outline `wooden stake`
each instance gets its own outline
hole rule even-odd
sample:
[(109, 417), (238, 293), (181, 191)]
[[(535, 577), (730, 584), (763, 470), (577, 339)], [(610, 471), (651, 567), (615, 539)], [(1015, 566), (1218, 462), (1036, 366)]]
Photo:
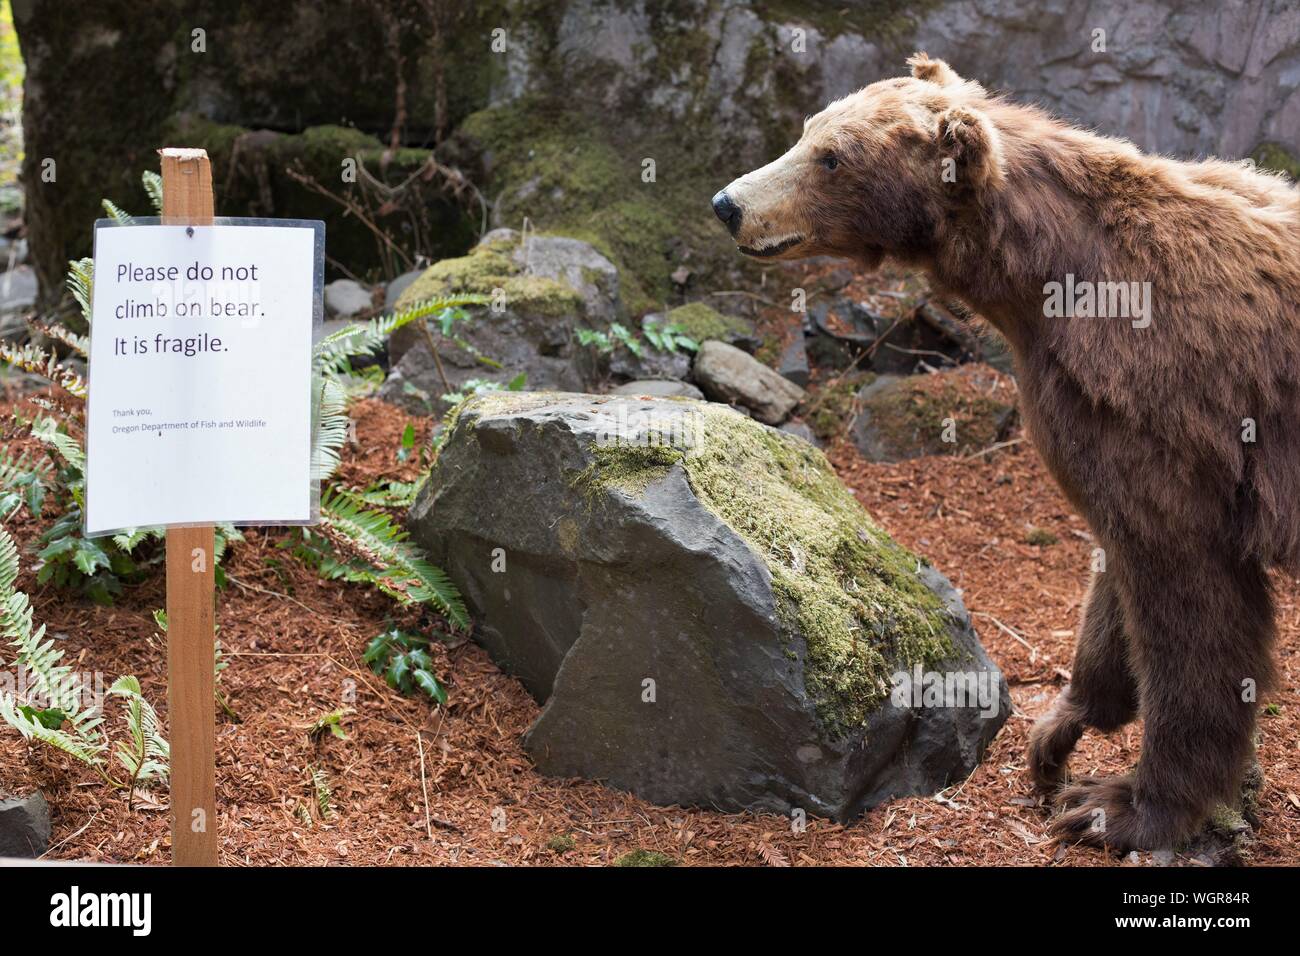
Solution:
[[(166, 563), (168, 631), (168, 715), (171, 749), (170, 798), (172, 821), (172, 859), (175, 866), (216, 866), (218, 862), (217, 822), (215, 808), (215, 709), (214, 698), (215, 636), (214, 527), (168, 528), (166, 535)], [(213, 221), (214, 205), (209, 158), (203, 149), (162, 148), (163, 224), (205, 225)]]

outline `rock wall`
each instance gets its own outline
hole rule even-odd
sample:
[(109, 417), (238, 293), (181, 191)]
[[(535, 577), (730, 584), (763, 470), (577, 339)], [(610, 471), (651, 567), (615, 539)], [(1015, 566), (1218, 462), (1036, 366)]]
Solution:
[[(15, 20), (27, 65), (25, 186), (34, 265), (46, 293), (60, 288), (65, 259), (85, 252), (100, 197), (109, 195), (128, 208), (144, 208), (137, 178), (182, 113), (217, 126), (228, 148), (231, 129), (296, 133), (313, 126), (350, 125), (385, 142), (396, 119), (406, 146), (430, 147), (471, 113), (480, 117), (467, 144), (447, 144), (448, 156), (474, 170), (493, 199), (505, 199), (497, 224), (515, 226), (530, 212), (535, 224), (593, 218), (582, 182), (599, 182), (612, 225), (607, 236), (586, 236), (617, 260), (672, 257), (691, 263), (671, 238), (693, 225), (695, 194), (789, 145), (802, 119), (829, 99), (902, 70), (904, 56), (918, 48), (949, 60), (959, 72), (1152, 150), (1183, 156), (1248, 156), (1295, 171), (1300, 147), (1300, 6), (1293, 0), (1233, 0), (1225, 3), (1170, 0), (915, 0), (909, 3), (862, 0), (491, 0), (471, 5), (447, 0), (344, 0), (326, 5), (299, 0), (258, 4), (195, 0), (111, 0), (91, 5), (41, 0), (13, 0)], [(300, 215), (311, 205), (305, 191), (278, 190), (258, 179), (257, 163), (244, 168), (227, 157), (217, 172), (219, 212)], [(557, 184), (520, 163), (494, 179), (493, 154), (550, 130), (582, 142), (590, 164), (574, 163)], [(645, 157), (659, 158), (659, 178), (692, 202), (660, 190), (653, 208), (617, 208), (621, 190), (634, 189)], [(647, 306), (672, 289), (669, 282), (640, 268)], [(644, 248), (615, 248), (628, 233), (651, 236)], [(58, 161), (57, 185), (40, 176), (46, 159)], [(196, 28), (204, 31), (204, 51), (194, 51)], [(457, 236), (463, 252), (473, 237)]]

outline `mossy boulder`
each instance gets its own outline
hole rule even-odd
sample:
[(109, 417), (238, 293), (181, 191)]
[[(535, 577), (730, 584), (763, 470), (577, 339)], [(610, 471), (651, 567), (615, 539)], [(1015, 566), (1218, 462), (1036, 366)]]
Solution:
[(1004, 438), (1014, 423), (1016, 410), (1015, 386), (1011, 379), (987, 365), (972, 364), (931, 374), (907, 376), (880, 375), (873, 378), (856, 397), (858, 413), (852, 437), (862, 454), (871, 461), (894, 461), (939, 454), (968, 454), (985, 449)]
[[(968, 774), (1009, 712), (1007, 690), (976, 638), (959, 598), (939, 572), (892, 540), (859, 505), (815, 447), (719, 405), (691, 400), (548, 393), (495, 393), (469, 399), (455, 414), (430, 478), (408, 517), (412, 535), (457, 582), (477, 620), (476, 638), (545, 705), (525, 744), (543, 773), (600, 779), (658, 802), (788, 812), (797, 809), (843, 820), (891, 796), (932, 792)], [(967, 690), (947, 696), (924, 693), (925, 674)]]
[[(589, 354), (578, 346), (574, 335), (578, 328), (603, 329), (623, 314), (617, 268), (587, 243), (564, 236), (524, 236), (512, 230), (492, 230), (468, 255), (437, 262), (406, 288), (394, 306), (399, 310), (433, 299), (472, 294), (488, 296), (488, 304), (465, 306), (466, 321), (455, 325), (450, 336), (441, 335), (436, 323), (429, 322), (428, 333), (415, 322), (398, 329), (389, 340), (389, 357), (394, 371), (380, 394), (404, 404), (427, 403), (446, 392), (443, 375), (453, 389), (474, 378), (506, 383), (523, 373), (527, 389), (582, 389), (600, 374)], [(440, 354), (441, 372), (428, 349), (431, 336)]]

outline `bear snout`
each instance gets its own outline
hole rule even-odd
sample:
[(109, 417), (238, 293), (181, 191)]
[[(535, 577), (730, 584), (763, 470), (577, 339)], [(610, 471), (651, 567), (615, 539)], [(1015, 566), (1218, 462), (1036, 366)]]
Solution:
[(715, 194), (712, 199), (712, 206), (716, 215), (727, 227), (733, 238), (737, 233), (740, 226), (742, 213), (740, 208), (731, 198), (724, 189)]

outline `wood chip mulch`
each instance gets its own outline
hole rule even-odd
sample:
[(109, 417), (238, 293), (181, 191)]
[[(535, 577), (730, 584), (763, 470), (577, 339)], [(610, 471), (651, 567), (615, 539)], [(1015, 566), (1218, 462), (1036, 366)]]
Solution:
[[(891, 801), (847, 827), (812, 818), (800, 834), (785, 817), (654, 805), (591, 782), (543, 778), (533, 770), (519, 740), (541, 709), (517, 682), (501, 673), (473, 642), (437, 646), (435, 662), (451, 697), (445, 709), (399, 696), (368, 670), (360, 656), (368, 639), (391, 624), (414, 630), (435, 623), (365, 587), (324, 581), (279, 545), (289, 536), (283, 529), (251, 529), (225, 560), (230, 582), (219, 597), (219, 635), (228, 664), (220, 683), (238, 720), (219, 712), (216, 751), (221, 854), (225, 865), (607, 865), (631, 850), (659, 851), (686, 865), (1096, 865), (1128, 862), (1099, 852), (1055, 845), (1044, 837), (1045, 812), (1031, 796), (1024, 763), (1025, 732), (1066, 681), (1090, 548), (1085, 527), (1056, 491), (1031, 446), (1023, 442), (977, 458), (935, 457), (888, 465), (867, 464), (845, 443), (831, 449), (831, 459), (867, 509), (904, 544), (928, 556), (961, 588), (985, 645), (1010, 683), (1016, 710), (971, 778), (938, 796)], [(53, 813), (52, 858), (165, 865), (170, 859), (166, 789), (157, 787), (128, 810), (127, 800), (70, 757), (27, 746), (16, 734), (0, 726), (0, 791), (43, 790)], [(34, 582), (29, 563), (20, 584), (80, 670), (135, 674), (166, 719), (165, 646), (150, 616), (165, 600), (160, 572), (103, 608)], [(1300, 864), (1300, 755), (1297, 751), (1300, 585), (1279, 580), (1280, 625), (1278, 715), (1263, 718), (1260, 755), (1266, 774), (1255, 864)], [(348, 447), (342, 477), (356, 486), (387, 476), (415, 477), (419, 463), (395, 460), (408, 421), (423, 441), (431, 423), (371, 399), (355, 407), (358, 445)], [(1072, 765), (1079, 771), (1121, 771), (1136, 759), (1141, 733), (1133, 726), (1115, 735), (1085, 737)], [(347, 739), (307, 737), (313, 721), (341, 707)], [(7, 524), (23, 546), (31, 542), (41, 526), (27, 517)], [(312, 772), (329, 783), (328, 810), (322, 814)], [(1026, 541), (1034, 529), (1049, 532), (1059, 543), (1035, 546)]]

